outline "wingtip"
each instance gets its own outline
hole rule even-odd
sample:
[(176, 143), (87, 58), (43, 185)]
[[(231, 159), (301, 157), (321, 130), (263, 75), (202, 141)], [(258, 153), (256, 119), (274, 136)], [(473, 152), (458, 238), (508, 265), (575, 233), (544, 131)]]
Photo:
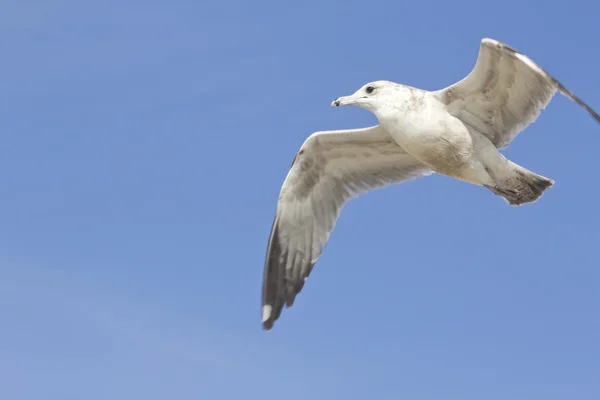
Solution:
[(262, 312), (262, 322), (264, 323), (269, 320), (270, 320), (272, 313), (273, 308), (272, 306), (267, 304), (268, 305), (263, 305)]
[(556, 83), (561, 94), (565, 96), (578, 104), (584, 108), (596, 121), (596, 122), (600, 123), (600, 115), (590, 106), (570, 90), (568, 89), (558, 81), (555, 78), (554, 80)]
[(270, 331), (272, 329), (273, 325), (273, 321), (269, 321), (267, 322), (263, 322), (262, 324), (263, 330), (268, 331)]
[(262, 322), (262, 324), (263, 330), (268, 331), (269, 331), (273, 328), (275, 321), (275, 319), (271, 318), (267, 320)]
[(486, 37), (481, 40), (482, 45), (483, 44), (492, 45), (497, 45), (502, 44), (502, 43), (494, 39), (487, 37)]
[(277, 315), (273, 315), (273, 306), (267, 304), (262, 306), (262, 324), (264, 331), (268, 331), (272, 329), (276, 319), (277, 319)]

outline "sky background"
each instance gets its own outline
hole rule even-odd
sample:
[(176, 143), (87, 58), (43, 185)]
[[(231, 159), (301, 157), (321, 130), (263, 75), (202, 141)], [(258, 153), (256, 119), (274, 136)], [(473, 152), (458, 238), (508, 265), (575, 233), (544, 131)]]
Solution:
[(321, 259), (292, 309), (287, 309), (270, 333), (260, 326), (260, 296), (265, 252), (279, 190), (298, 147), (313, 131), (370, 126), (376, 119), (362, 108), (330, 108), (333, 98), (351, 93), (370, 80), (387, 79), (431, 90), (447, 86), (471, 72), (482, 37), (492, 37), (523, 51), (600, 111), (599, 4), (593, 1), (543, 2), (320, 1), (286, 2), (3, 0), (0, 11), (0, 398), (9, 400), (252, 399), (294, 399), (527, 400), (600, 399), (600, 356), (599, 167), (600, 127), (580, 106), (557, 96), (542, 116), (513, 142), (504, 154), (525, 167), (557, 181), (537, 203), (514, 209), (487, 190), (441, 176), (428, 177), (361, 196), (346, 205)]

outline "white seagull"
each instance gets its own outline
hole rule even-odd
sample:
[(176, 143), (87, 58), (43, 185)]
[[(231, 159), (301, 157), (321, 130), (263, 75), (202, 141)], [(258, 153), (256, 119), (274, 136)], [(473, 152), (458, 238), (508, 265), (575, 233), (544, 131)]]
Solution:
[(477, 61), (471, 73), (460, 81), (442, 90), (428, 91), (387, 81), (377, 81), (366, 84), (352, 95), (338, 98), (332, 102), (333, 106), (355, 105), (368, 110), (377, 117), (379, 125), (358, 129), (315, 132), (303, 143), (282, 186), (268, 244), (264, 271), (262, 301), (262, 322), (264, 329), (269, 330), (280, 316), (285, 303), (290, 308), (320, 256), (344, 204), (361, 193), (431, 174), (435, 172), (486, 188), (505, 199), (511, 205), (516, 206), (536, 201), (555, 182), (507, 160), (498, 150), (508, 145), (519, 133), (535, 120), (557, 91), (581, 105), (600, 123), (600, 115), (528, 57), (503, 43), (485, 37), (481, 42)]

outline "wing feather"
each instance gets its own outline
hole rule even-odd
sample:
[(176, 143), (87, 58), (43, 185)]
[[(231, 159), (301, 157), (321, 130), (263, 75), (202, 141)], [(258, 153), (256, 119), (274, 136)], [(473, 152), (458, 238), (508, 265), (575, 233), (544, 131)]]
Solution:
[(341, 210), (346, 202), (362, 193), (396, 183), (431, 174), (431, 170), (410, 156), (400, 147), (378, 126), (353, 130), (318, 132), (310, 136), (301, 147), (284, 182), (280, 193), (267, 249), (264, 271), (262, 305), (264, 329), (270, 329), (279, 317), (284, 305), (291, 307), (304, 285), (331, 234)]
[(600, 115), (573, 93), (567, 89), (555, 78), (528, 57), (509, 46), (495, 40), (486, 38), (481, 41), (479, 54), (475, 65), (470, 74), (460, 81), (435, 93), (441, 101), (447, 105), (448, 112), (487, 137), (499, 148), (506, 147), (522, 130), (535, 121), (551, 100), (557, 91), (575, 101), (583, 107), (600, 123)]

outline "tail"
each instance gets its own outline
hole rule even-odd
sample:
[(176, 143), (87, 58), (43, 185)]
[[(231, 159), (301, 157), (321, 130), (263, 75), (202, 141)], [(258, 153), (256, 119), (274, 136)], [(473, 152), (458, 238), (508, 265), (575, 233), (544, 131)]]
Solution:
[(518, 206), (523, 204), (535, 202), (543, 193), (547, 189), (553, 185), (555, 181), (534, 173), (516, 164), (509, 162), (508, 172), (504, 174), (501, 178), (496, 178), (497, 185), (494, 187), (485, 185), (487, 188), (497, 195), (501, 196), (512, 206)]

